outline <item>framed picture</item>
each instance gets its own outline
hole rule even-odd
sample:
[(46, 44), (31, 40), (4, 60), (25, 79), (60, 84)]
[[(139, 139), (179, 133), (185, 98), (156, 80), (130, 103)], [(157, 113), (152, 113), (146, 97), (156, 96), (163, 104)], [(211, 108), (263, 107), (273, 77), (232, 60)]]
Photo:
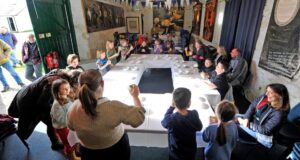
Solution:
[(100, 2), (96, 0), (82, 0), (82, 4), (88, 33), (96, 32), (119, 27), (123, 27), (125, 26), (124, 17), (124, 9), (120, 7), (118, 7), (104, 3)]
[(216, 15), (217, 7), (217, 0), (207, 0), (205, 8), (206, 8), (205, 13), (204, 25), (203, 32), (203, 38), (208, 41), (212, 42), (214, 31), (214, 27)]
[(139, 21), (139, 17), (126, 17), (126, 24), (127, 32), (132, 33), (138, 33), (140, 32)]

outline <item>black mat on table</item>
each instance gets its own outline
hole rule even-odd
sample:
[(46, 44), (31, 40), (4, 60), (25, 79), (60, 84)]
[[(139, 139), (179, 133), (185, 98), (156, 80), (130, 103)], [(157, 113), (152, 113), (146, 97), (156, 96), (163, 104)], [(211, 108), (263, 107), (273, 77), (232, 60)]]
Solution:
[(173, 85), (171, 68), (149, 68), (144, 71), (144, 72), (139, 83), (140, 92), (143, 93), (156, 93), (160, 94), (167, 93), (172, 93), (172, 92), (174, 89)]

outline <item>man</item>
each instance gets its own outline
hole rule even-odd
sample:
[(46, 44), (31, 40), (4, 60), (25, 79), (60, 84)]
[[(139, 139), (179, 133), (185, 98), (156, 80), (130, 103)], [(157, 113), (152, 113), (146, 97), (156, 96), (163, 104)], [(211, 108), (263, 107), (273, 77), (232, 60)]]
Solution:
[(10, 59), (13, 63), (13, 67), (16, 67), (17, 63), (18, 64), (22, 65), (21, 61), (16, 58), (16, 48), (17, 40), (14, 34), (9, 32), (8, 33), (8, 28), (6, 26), (2, 26), (1, 29), (0, 39), (7, 43), (12, 49), (13, 49), (11, 54), (10, 55)]
[(248, 66), (246, 60), (242, 57), (241, 56), (240, 50), (237, 48), (233, 48), (230, 54), (232, 59), (231, 59), (229, 68), (227, 74), (227, 79), (229, 83), (231, 83), (232, 86), (241, 85), (242, 85), (247, 74), (248, 68)]
[[(28, 41), (26, 42), (24, 42), (22, 49), (22, 60), (26, 67), (25, 70), (25, 78), (29, 80), (29, 81), (33, 81), (37, 79), (42, 76), (42, 65), (41, 60), (35, 38), (33, 34), (29, 34), (28, 37)], [(35, 76), (33, 75), (35, 72)]]
[(13, 67), (11, 65), (9, 61), (9, 57), (12, 50), (10, 46), (6, 43), (4, 41), (0, 40), (0, 81), (2, 82), (3, 86), (3, 90), (0, 92), (5, 92), (9, 90), (10, 88), (4, 76), (2, 71), (2, 67), (6, 69), (12, 76), (18, 84), (22, 87), (24, 86), (24, 84), (19, 76), (15, 71)]

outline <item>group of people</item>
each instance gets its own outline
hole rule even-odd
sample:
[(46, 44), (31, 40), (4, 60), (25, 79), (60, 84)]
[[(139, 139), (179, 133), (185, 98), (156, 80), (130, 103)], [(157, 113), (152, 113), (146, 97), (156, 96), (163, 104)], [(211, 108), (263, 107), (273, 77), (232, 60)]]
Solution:
[(22, 55), (22, 61), (17, 59), (16, 56), (16, 48), (17, 42), (18, 42), (16, 37), (13, 33), (9, 32), (8, 33), (8, 29), (5, 25), (1, 27), (0, 40), (0, 80), (3, 86), (3, 90), (0, 92), (5, 92), (9, 90), (10, 86), (5, 77), (2, 71), (2, 67), (6, 69), (11, 75), (17, 83), (18, 85), (22, 87), (25, 85), (23, 81), (15, 70), (14, 68), (15, 68), (17, 64), (21, 65), (25, 64), (25, 78), (32, 82), (42, 76), (42, 62), (39, 54), (38, 47), (36, 43), (35, 38), (33, 34), (29, 34), (26, 41), (23, 43), (21, 51)]

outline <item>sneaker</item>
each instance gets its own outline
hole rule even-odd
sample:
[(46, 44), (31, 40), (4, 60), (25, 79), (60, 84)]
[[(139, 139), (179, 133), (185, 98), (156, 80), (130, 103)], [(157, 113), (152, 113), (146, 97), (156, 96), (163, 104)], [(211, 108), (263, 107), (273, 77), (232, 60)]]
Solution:
[(10, 87), (8, 86), (4, 86), (3, 90), (0, 92), (6, 92), (10, 90)]
[(64, 145), (61, 143), (57, 142), (51, 145), (52, 150), (60, 150), (64, 148)]
[(23, 83), (18, 84), (22, 87), (21, 88), (25, 86), (25, 84)]

